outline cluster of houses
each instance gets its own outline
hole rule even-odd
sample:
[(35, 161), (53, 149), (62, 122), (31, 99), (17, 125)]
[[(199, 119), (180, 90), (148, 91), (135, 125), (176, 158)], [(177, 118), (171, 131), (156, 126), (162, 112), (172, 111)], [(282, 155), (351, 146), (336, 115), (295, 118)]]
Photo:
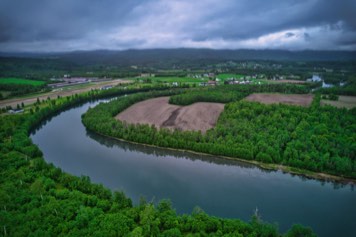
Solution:
[(229, 79), (225, 80), (224, 84), (231, 84), (229, 85), (238, 84), (251, 84), (252, 82), (248, 80), (242, 80), (242, 81), (234, 79)]
[[(255, 75), (248, 76), (244, 76), (240, 78), (233, 78), (235, 77), (228, 78), (224, 80), (224, 84), (251, 84), (253, 83), (252, 79), (256, 79), (260, 77), (262, 77), (262, 75), (253, 74)], [(202, 82), (201, 81), (200, 86), (214, 86), (218, 84), (218, 83), (223, 80), (217, 77), (216, 77), (214, 73), (206, 73), (208, 74), (196, 75), (190, 75), (190, 77), (203, 79), (205, 76), (205, 78), (208, 77), (211, 79), (207, 82)], [(259, 84), (261, 83), (259, 82), (258, 82)]]
[(335, 86), (332, 84), (325, 83), (325, 82), (321, 77), (317, 75), (313, 75), (312, 78), (307, 79), (306, 81), (309, 82), (313, 82), (315, 83), (322, 82), (322, 88), (330, 88)]
[(192, 74), (186, 75), (189, 77), (198, 79), (209, 78), (214, 78), (216, 77), (215, 73), (205, 73), (203, 74)]
[(322, 78), (317, 75), (313, 75), (312, 78), (307, 79), (306, 81), (309, 82), (317, 82), (315, 83), (320, 82), (324, 80), (320, 79)]

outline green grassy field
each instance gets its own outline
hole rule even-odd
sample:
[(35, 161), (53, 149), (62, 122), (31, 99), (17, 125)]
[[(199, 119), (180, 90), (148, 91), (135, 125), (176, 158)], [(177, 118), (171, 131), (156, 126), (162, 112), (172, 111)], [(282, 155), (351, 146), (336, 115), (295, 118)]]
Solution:
[[(187, 77), (151, 77), (147, 79), (152, 81), (150, 82), (171, 83), (175, 82), (182, 83), (199, 83), (205, 81), (207, 81), (207, 79), (199, 79)], [(139, 80), (146, 80), (146, 78), (136, 78)]]
[(216, 77), (222, 80), (225, 80), (229, 78), (234, 78), (239, 79), (243, 77), (244, 77), (244, 75), (238, 74), (218, 74)]
[(0, 84), (17, 84), (28, 85), (39, 86), (45, 84), (45, 82), (41, 81), (30, 80), (28, 79), (14, 78), (10, 78), (10, 77), (8, 78), (0, 78)]

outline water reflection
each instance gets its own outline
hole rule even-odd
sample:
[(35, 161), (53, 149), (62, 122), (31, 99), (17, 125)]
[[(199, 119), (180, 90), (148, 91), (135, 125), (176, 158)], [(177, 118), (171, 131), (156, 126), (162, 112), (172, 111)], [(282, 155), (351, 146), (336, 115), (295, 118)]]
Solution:
[[(171, 156), (177, 158), (182, 158), (192, 160), (192, 161), (199, 160), (210, 163), (221, 165), (238, 166), (244, 168), (256, 168), (256, 166), (252, 164), (247, 163), (236, 160), (236, 161), (228, 159), (219, 158), (209, 155), (199, 154), (187, 151), (181, 151), (150, 146), (139, 144), (132, 143), (119, 140), (103, 136), (92, 132), (87, 130), (86, 133), (87, 136), (101, 144), (109, 148), (113, 148), (115, 147), (127, 151), (134, 152), (161, 157)], [(274, 171), (268, 170), (263, 170), (268, 173)]]
[[(193, 161), (198, 160), (214, 164), (220, 165), (237, 166), (243, 168), (258, 168), (261, 172), (266, 173), (278, 172), (275, 170), (264, 169), (258, 166), (245, 162), (237, 160), (232, 160), (205, 154), (200, 154), (187, 151), (181, 151), (163, 148), (156, 147), (128, 142), (103, 136), (90, 131), (86, 130), (86, 135), (100, 144), (105, 146), (109, 148), (118, 148), (127, 151), (156, 156), (157, 157), (164, 157), (169, 156), (182, 159), (188, 159)], [(348, 183), (336, 182), (328, 180), (320, 179), (322, 180), (317, 180), (320, 185), (323, 186), (327, 183), (331, 183), (334, 189), (338, 189), (343, 188), (349, 186), (352, 191), (354, 190), (354, 183)], [(286, 172), (282, 173), (290, 176), (299, 178), (299, 179), (304, 182), (312, 179), (302, 175), (291, 174)]]

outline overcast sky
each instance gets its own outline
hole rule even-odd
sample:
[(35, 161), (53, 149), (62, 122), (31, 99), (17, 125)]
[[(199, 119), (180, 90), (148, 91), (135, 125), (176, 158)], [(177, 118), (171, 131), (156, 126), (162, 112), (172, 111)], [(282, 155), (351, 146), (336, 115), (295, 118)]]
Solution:
[(19, 51), (36, 52), (108, 49), (151, 48), (176, 48), (180, 47), (197, 48), (232, 49), (246, 48), (259, 49), (278, 49), (301, 50), (305, 49), (328, 50), (356, 50), (356, 0), (199, 0), (0, 0), (0, 51)]

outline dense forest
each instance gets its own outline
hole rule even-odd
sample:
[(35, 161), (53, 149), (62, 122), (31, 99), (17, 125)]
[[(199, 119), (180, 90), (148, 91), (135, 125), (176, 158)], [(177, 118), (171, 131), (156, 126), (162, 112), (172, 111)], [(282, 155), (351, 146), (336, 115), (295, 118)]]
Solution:
[[(316, 95), (311, 106), (307, 108), (298, 106), (282, 105), (266, 105), (254, 102), (236, 101), (227, 104), (214, 129), (208, 130), (206, 134), (196, 131), (182, 131), (163, 129), (158, 130), (154, 126), (126, 124), (115, 119), (115, 115), (136, 102), (161, 95), (152, 92), (137, 94), (115, 100), (107, 104), (102, 104), (89, 110), (82, 118), (83, 122), (87, 128), (102, 134), (127, 140), (159, 146), (191, 150), (216, 155), (220, 155), (277, 164), (285, 165), (300, 169), (333, 174), (352, 178), (356, 178), (356, 164), (355, 159), (356, 155), (356, 109), (349, 110), (336, 108), (329, 106), (320, 106), (320, 95)], [(226, 100), (242, 99), (242, 95), (251, 91), (279, 91), (285, 87), (289, 89), (295, 93), (304, 87), (285, 85), (268, 86), (258, 86), (258, 89), (250, 89), (257, 86), (234, 87), (226, 93)], [(207, 96), (199, 96), (204, 92), (200, 91), (173, 96), (171, 101), (180, 104), (187, 104), (199, 101), (213, 101), (213, 96), (219, 96), (215, 101), (223, 101), (220, 97), (223, 93), (217, 89), (205, 91)], [(235, 90), (236, 96), (230, 97)]]
[[(95, 91), (54, 100), (40, 101), (36, 104), (36, 109), (22, 115), (12, 115), (0, 116), (0, 218), (0, 236), (252, 236), (280, 236), (277, 226), (263, 222), (258, 216), (252, 216), (251, 221), (247, 223), (237, 219), (223, 219), (207, 215), (199, 208), (194, 209), (191, 215), (177, 215), (169, 201), (164, 200), (156, 204), (141, 200), (139, 205), (133, 206), (131, 201), (120, 191), (112, 192), (101, 185), (91, 183), (88, 177), (76, 177), (65, 173), (52, 165), (45, 162), (42, 156), (42, 152), (32, 142), (28, 135), (31, 130), (47, 118), (67, 108), (91, 99), (120, 95), (142, 91), (147, 91), (147, 89), (139, 89), (130, 91), (113, 89), (106, 91)], [(121, 109), (140, 98), (147, 98), (152, 96), (173, 95), (180, 92), (176, 90), (167, 90), (159, 92), (148, 92), (125, 97), (115, 101), (113, 105), (121, 104)], [(284, 236), (315, 236), (310, 228), (294, 225)], [(111, 115), (113, 111), (106, 110), (105, 116)], [(104, 107), (98, 106), (99, 111)]]

